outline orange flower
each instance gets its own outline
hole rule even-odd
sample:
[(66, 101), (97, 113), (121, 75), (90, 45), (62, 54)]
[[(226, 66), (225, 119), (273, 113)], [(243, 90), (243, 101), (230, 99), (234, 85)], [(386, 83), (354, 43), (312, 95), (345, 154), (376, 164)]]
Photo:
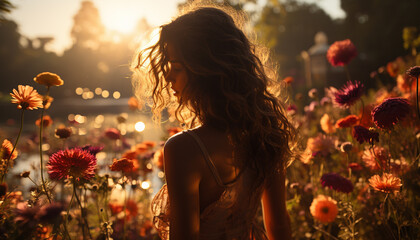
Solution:
[(122, 158), (132, 159), (136, 159), (138, 155), (138, 152), (135, 150), (128, 150), (124, 152), (122, 156)]
[(111, 211), (111, 214), (114, 215), (118, 214), (119, 213), (123, 210), (123, 205), (120, 204), (115, 202), (111, 202), (108, 204)]
[(34, 81), (40, 84), (44, 85), (48, 87), (55, 86), (59, 86), (63, 85), (64, 82), (63, 81), (58, 75), (50, 72), (43, 72), (39, 74), (34, 78)]
[(136, 97), (130, 97), (128, 101), (128, 105), (131, 110), (134, 110), (141, 109), (141, 106), (138, 101)]
[(328, 134), (333, 133), (336, 131), (336, 130), (331, 119), (328, 114), (325, 114), (321, 117), (320, 122), (321, 128), (324, 132)]
[(172, 127), (168, 129), (169, 137), (170, 137), (182, 131), (182, 128), (176, 127)]
[[(46, 115), (43, 118), (43, 126), (44, 128), (47, 127), (51, 126), (53, 122), (53, 121), (50, 116)], [(39, 128), (41, 124), (41, 118), (37, 119), (35, 123)]]
[(359, 125), (361, 125), (367, 127), (373, 126), (371, 111), (373, 110), (374, 106), (369, 104), (365, 106), (364, 107), (364, 108), (360, 110), (359, 117)]
[(136, 144), (135, 147), (136, 150), (138, 154), (140, 154), (145, 153), (148, 149), (149, 151), (149, 149), (148, 145), (147, 145), (143, 143), (138, 143), (140, 144)]
[[(130, 199), (128, 199), (126, 203), (126, 220), (129, 220), (136, 217), (138, 213), (138, 207), (136, 202)], [(114, 201), (114, 202), (109, 203), (109, 205), (111, 212), (112, 215), (115, 215), (123, 211), (124, 207), (122, 204)]]
[(156, 143), (153, 141), (144, 141), (143, 144), (145, 144), (147, 147), (152, 148), (156, 146)]
[(43, 100), (42, 96), (38, 94), (38, 92), (28, 85), (24, 86), (22, 85), (18, 85), (18, 90), (13, 89), (13, 93), (9, 93), (12, 97), (12, 98), (11, 102), (14, 103), (18, 104), (18, 109), (26, 109), (31, 110), (44, 107), (43, 106)]
[(338, 211), (337, 202), (330, 197), (322, 195), (318, 195), (313, 201), (310, 207), (310, 211), (314, 218), (324, 223), (330, 223), (334, 221), (338, 213)]
[(398, 64), (395, 62), (390, 62), (386, 65), (386, 69), (388, 73), (391, 77), (397, 77), (399, 69)]
[(388, 173), (382, 173), (384, 174), (380, 177), (379, 175), (375, 175), (369, 179), (369, 183), (373, 188), (373, 189), (377, 191), (381, 191), (386, 193), (399, 192), (400, 187), (402, 186), (401, 181), (401, 179), (396, 177), (392, 174)]
[(390, 155), (388, 151), (384, 148), (375, 146), (373, 149), (366, 149), (363, 153), (362, 159), (366, 167), (367, 167), (372, 170), (375, 170), (384, 169), (386, 165), (386, 163), (390, 157)]
[(134, 167), (133, 160), (131, 160), (126, 158), (122, 158), (120, 159), (115, 159), (113, 160), (113, 164), (109, 166), (111, 171), (118, 171), (127, 172), (131, 172)]
[(346, 128), (351, 127), (355, 125), (356, 125), (359, 120), (359, 118), (355, 115), (349, 115), (345, 117), (338, 120), (337, 119), (336, 126), (338, 128)]
[(45, 109), (48, 109), (51, 105), (51, 104), (54, 99), (53, 97), (46, 95), (48, 96), (44, 96), (43, 101), (43, 105)]
[(287, 77), (282, 80), (287, 84), (291, 84), (294, 80), (294, 78), (290, 76)]
[(18, 152), (16, 149), (14, 150), (12, 155), (10, 156), (10, 153), (11, 155), (13, 149), (13, 145), (9, 140), (5, 139), (2, 144), (0, 153), (1, 159), (9, 159), (9, 156), (11, 161), (17, 158)]

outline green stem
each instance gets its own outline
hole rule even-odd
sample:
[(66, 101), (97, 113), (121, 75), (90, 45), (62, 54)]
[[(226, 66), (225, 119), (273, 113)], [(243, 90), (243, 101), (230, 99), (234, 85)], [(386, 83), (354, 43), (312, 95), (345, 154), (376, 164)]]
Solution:
[(33, 184), (34, 182), (34, 184), (38, 189), (38, 186), (34, 180), (28, 176), (28, 178)]
[(349, 158), (349, 153), (347, 153), (346, 156), (347, 164), (348, 172), (349, 180), (351, 180), (352, 170), (349, 166), (349, 161), (350, 163)]
[(71, 206), (72, 205), (75, 194), (75, 189), (73, 189), (73, 191), (71, 199), (67, 210), (67, 214), (66, 214), (63, 226), (64, 226), (65, 232), (69, 239), (70, 240), (71, 240), (69, 233), (67, 229), (67, 223), (69, 215), (69, 213)]
[(123, 211), (124, 215), (123, 226), (123, 240), (127, 239), (126, 238), (126, 223), (127, 217), (126, 210), (127, 200), (127, 196), (126, 192), (125, 185), (124, 173), (122, 172), (121, 171), (123, 183), (122, 186), (124, 193), (124, 202)]
[[(73, 179), (73, 189), (75, 197), (78, 203), (81, 210), (81, 212), (82, 218), (86, 225), (87, 231), (88, 234), (90, 239), (92, 239), (92, 237), (90, 233), (88, 222), (80, 200), (76, 192), (76, 179)], [(83, 231), (84, 233), (84, 226), (82, 226)]]
[[(41, 179), (44, 191), (48, 199), (48, 200), (50, 204), (52, 202), (47, 189), (46, 186), (44, 178), (43, 161), (42, 139), (43, 127), (43, 118), (45, 110), (45, 105), (44, 105), (41, 112), (40, 128), (39, 137), (39, 143), (40, 161), (40, 165)], [(47, 92), (46, 97), (48, 97), (49, 93), (50, 87), (47, 87)]]
[(351, 78), (349, 70), (347, 65), (344, 66), (344, 67), (348, 81), (351, 81)]
[(329, 237), (335, 240), (341, 240), (337, 238), (332, 235), (328, 232), (319, 227), (315, 226), (313, 226), (314, 228), (322, 233), (323, 233)]
[(3, 175), (2, 174), (1, 183), (3, 183), (5, 175), (6, 175), (9, 166), (9, 162), (16, 148), (19, 138), (20, 138), (23, 127), (24, 117), (24, 111), (25, 109), (23, 107), (21, 114), (21, 120), (20, 129), (14, 145), (12, 150), (6, 162), (6, 168)]
[(107, 223), (109, 221), (108, 208), (109, 204), (108, 199), (109, 201), (108, 196), (108, 184), (109, 178), (110, 177), (106, 176), (106, 185), (104, 197), (105, 205), (104, 212), (105, 210), (105, 219)]
[(380, 169), (382, 173), (383, 174), (385, 166), (382, 166), (382, 165), (379, 161), (377, 156), (376, 155), (374, 147), (374, 145), (372, 144), (369, 149), (371, 153), (372, 155), (373, 153), (374, 158)]

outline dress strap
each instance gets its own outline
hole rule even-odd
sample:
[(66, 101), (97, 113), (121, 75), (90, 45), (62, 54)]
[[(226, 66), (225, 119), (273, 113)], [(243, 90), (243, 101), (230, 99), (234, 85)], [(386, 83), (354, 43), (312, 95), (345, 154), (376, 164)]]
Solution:
[(211, 171), (218, 185), (222, 187), (226, 187), (230, 184), (224, 184), (213, 162), (210, 157), (209, 153), (208, 153), (207, 149), (202, 141), (197, 134), (192, 131), (189, 130), (183, 131), (191, 136), (192, 136), (197, 143), (200, 148), (205, 160)]

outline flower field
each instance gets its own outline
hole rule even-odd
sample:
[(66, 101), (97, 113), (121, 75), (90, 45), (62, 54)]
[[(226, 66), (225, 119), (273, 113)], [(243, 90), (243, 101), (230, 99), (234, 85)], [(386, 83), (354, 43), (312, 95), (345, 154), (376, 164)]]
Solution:
[[(393, 86), (378, 85), (375, 89), (367, 89), (365, 83), (352, 79), (348, 66), (358, 53), (350, 39), (333, 43), (326, 56), (331, 65), (344, 68), (349, 80), (338, 89), (327, 86), (323, 89), (312, 89), (307, 93), (298, 93), (290, 98), (285, 111), (298, 130), (300, 154), (287, 170), (287, 206), (295, 239), (416, 239), (420, 234), (420, 173), (419, 164), (420, 142), (420, 118), (418, 100), (419, 63), (415, 56), (403, 57), (371, 74), (372, 80), (381, 83), (381, 78), (393, 78)], [(169, 121), (154, 129), (151, 137), (142, 131), (150, 125), (132, 120), (140, 113), (138, 103), (132, 97), (127, 104), (133, 112), (104, 116), (69, 116), (65, 121), (48, 114), (48, 108), (55, 103), (48, 93), (58, 87), (65, 87), (65, 82), (56, 74), (45, 72), (39, 74), (25, 85), (18, 85), (11, 93), (11, 102), (21, 114), (16, 124), (1, 130), (0, 201), (0, 239), (160, 239), (153, 227), (150, 204), (153, 195), (164, 181), (162, 147), (166, 139), (181, 130), (176, 123)], [(30, 111), (38, 111), (41, 117), (34, 123), (25, 122), (25, 114)], [(293, 93), (292, 84), (294, 78), (288, 77), (283, 81), (288, 93)], [(302, 94), (307, 94), (310, 99), (309, 103), (303, 101)]]

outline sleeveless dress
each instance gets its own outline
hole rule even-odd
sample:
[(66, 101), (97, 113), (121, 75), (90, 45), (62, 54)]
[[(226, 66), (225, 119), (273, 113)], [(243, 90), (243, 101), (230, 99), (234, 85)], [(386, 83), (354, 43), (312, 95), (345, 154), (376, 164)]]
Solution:
[[(211, 171), (218, 185), (222, 186), (224, 190), (218, 200), (212, 203), (203, 210), (200, 215), (200, 240), (240, 240), (244, 239), (261, 240), (266, 240), (267, 238), (263, 229), (256, 223), (255, 218), (256, 212), (261, 194), (255, 193), (260, 196), (252, 197), (259, 201), (246, 201), (247, 198), (241, 197), (241, 193), (239, 185), (241, 181), (237, 181), (228, 184), (224, 184), (206, 148), (200, 138), (193, 132), (189, 130), (183, 132), (192, 136), (201, 150), (205, 160)], [(162, 240), (169, 240), (170, 222), (169, 202), (169, 198), (166, 183), (154, 197), (151, 203), (151, 208), (153, 216), (153, 222)]]

